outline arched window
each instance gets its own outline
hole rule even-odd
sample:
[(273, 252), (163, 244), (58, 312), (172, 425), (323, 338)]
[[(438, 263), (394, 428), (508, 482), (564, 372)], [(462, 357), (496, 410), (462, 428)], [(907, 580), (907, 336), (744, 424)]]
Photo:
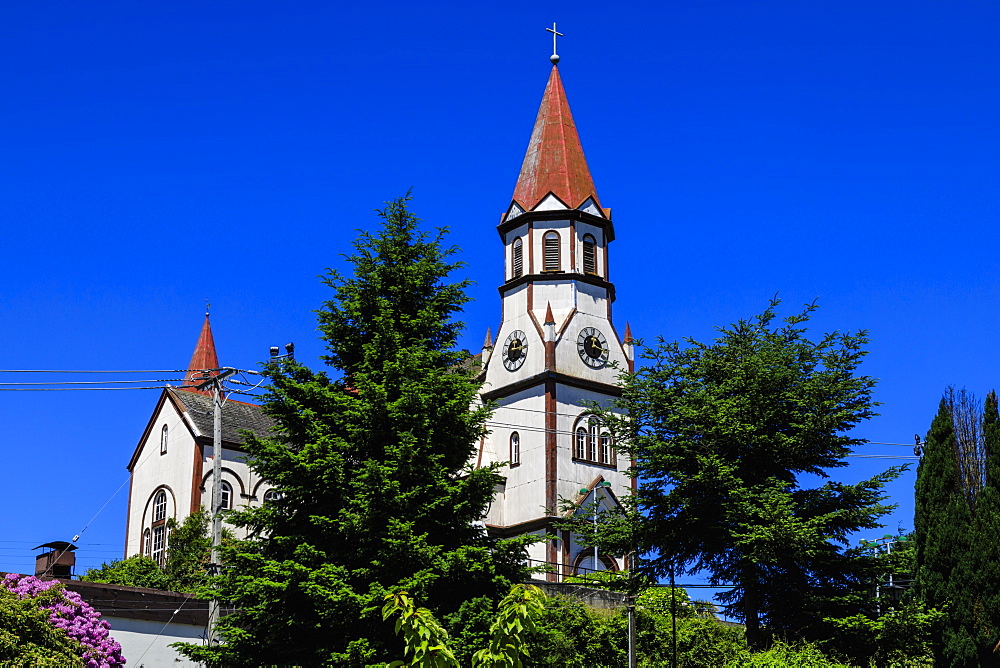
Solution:
[(519, 237), (514, 239), (512, 246), (512, 278), (517, 278), (523, 275), (523, 248), (522, 239)]
[(513, 432), (510, 437), (510, 466), (516, 466), (520, 464), (520, 441), (518, 432)]
[(548, 272), (560, 271), (561, 267), (560, 250), (560, 237), (557, 231), (547, 231), (543, 238), (543, 271)]
[(153, 517), (153, 522), (159, 522), (165, 520), (166, 516), (166, 510), (167, 502), (166, 493), (164, 490), (160, 490), (154, 498)]
[(167, 453), (168, 433), (168, 426), (164, 424), (161, 430), (160, 447), (160, 454), (162, 455)]
[(227, 510), (232, 508), (232, 487), (228, 482), (222, 481), (220, 486), (221, 490), (221, 509)]
[(607, 466), (617, 466), (613, 440), (597, 416), (585, 414), (577, 419), (574, 435), (573, 454), (574, 459), (590, 463)]
[(597, 274), (596, 241), (592, 235), (588, 234), (583, 237), (583, 265), (584, 273), (589, 274)]
[(151, 555), (151, 533), (149, 529), (146, 529), (143, 534), (142, 549), (142, 555), (148, 557)]
[(265, 503), (272, 502), (282, 499), (282, 494), (278, 491), (273, 489), (269, 489), (264, 493), (263, 500)]

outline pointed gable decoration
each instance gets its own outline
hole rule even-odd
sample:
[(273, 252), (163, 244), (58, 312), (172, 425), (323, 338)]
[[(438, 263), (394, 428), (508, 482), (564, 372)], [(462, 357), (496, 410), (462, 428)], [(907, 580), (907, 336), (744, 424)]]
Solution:
[(598, 203), (596, 191), (570, 110), (557, 66), (553, 66), (542, 100), (513, 197), (523, 210), (532, 210), (550, 193), (567, 203), (569, 207), (578, 207), (590, 197)]
[[(219, 369), (219, 364), (208, 313), (206, 313), (204, 323), (189, 364), (187, 373), (182, 387), (191, 391), (199, 391), (209, 394), (204, 390), (195, 390), (193, 386), (201, 383), (205, 380), (199, 372), (206, 369)], [(217, 371), (212, 371), (211, 376), (217, 375)]]

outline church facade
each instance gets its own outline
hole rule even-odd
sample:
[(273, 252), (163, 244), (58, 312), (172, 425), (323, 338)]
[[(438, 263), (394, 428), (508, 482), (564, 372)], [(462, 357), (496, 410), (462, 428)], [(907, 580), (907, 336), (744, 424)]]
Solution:
[[(556, 65), (551, 70), (512, 199), (498, 227), (506, 274), (500, 288), (502, 315), (495, 341), (488, 332), (482, 355), (482, 399), (497, 404), (487, 435), (478, 445), (472, 465), (499, 464), (504, 478), (485, 519), (488, 532), (499, 537), (531, 534), (546, 538), (530, 548), (531, 565), (548, 565), (548, 579), (557, 581), (568, 575), (623, 567), (619, 557), (586, 550), (567, 532), (555, 530), (552, 524), (565, 500), (577, 503), (585, 513), (617, 506), (620, 497), (634, 490), (627, 462), (592, 409), (594, 404), (607, 408), (619, 394), (617, 375), (633, 367), (633, 347), (628, 329), (620, 337), (611, 318), (616, 289), (610, 280), (610, 243), (615, 239), (610, 209), (602, 207), (591, 176)], [(125, 555), (145, 554), (163, 564), (168, 539), (166, 523), (171, 517), (179, 521), (209, 504), (214, 484), (222, 484), (223, 509), (260, 504), (276, 493), (244, 460), (242, 430), (266, 436), (272, 424), (258, 406), (227, 398), (223, 411), (222, 478), (213, 480), (212, 396), (197, 388), (204, 370), (220, 369), (207, 313), (183, 386), (165, 387), (127, 467), (131, 473)]]

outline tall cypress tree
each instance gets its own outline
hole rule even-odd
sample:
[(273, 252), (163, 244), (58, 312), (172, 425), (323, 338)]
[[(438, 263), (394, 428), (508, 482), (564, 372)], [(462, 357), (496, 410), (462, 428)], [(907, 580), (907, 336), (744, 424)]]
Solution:
[(968, 624), (969, 609), (972, 605), (968, 593), (972, 571), (969, 553), (972, 515), (967, 497), (961, 485), (957, 459), (958, 447), (951, 408), (953, 403), (943, 398), (926, 438), (924, 454), (918, 467), (915, 500), (915, 527), (917, 554), (916, 592), (928, 607), (946, 610), (948, 614), (944, 626), (934, 648), (936, 664), (957, 667), (978, 666), (977, 646)]
[(386, 592), (404, 589), (440, 616), (456, 612), (466, 600), (495, 597), (526, 576), (516, 544), (490, 541), (481, 524), (499, 478), (494, 470), (468, 468), (474, 445), (485, 432), (488, 408), (470, 408), (480, 392), (476, 366), (454, 346), (462, 325), (453, 318), (467, 301), (466, 281), (448, 282), (448, 275), (461, 265), (447, 260), (456, 250), (442, 247), (443, 230), (434, 237), (422, 232), (403, 198), (387, 205), (377, 234), (362, 233), (349, 260), (354, 276), (344, 277), (331, 270), (326, 280), (334, 295), (317, 313), (333, 376), (311, 370), (291, 359), (267, 367), (272, 385), (263, 408), (277, 422), (278, 432), (271, 438), (248, 437), (247, 446), (255, 470), (280, 490), (281, 499), (232, 515), (236, 524), (251, 530), (252, 539), (234, 544), (224, 555), (227, 566), (219, 584), (233, 612), (219, 624), (225, 643), (212, 651), (188, 646), (188, 655), (224, 665), (359, 666), (402, 657), (402, 645), (380, 614)]
[(976, 599), (970, 611), (971, 622), (976, 633), (980, 665), (997, 665), (1000, 661), (996, 648), (1000, 640), (1000, 545), (998, 538), (1000, 534), (1000, 414), (996, 392), (991, 391), (984, 400), (983, 432), (985, 459), (985, 478), (982, 490), (977, 501), (974, 533), (970, 542), (975, 552), (973, 570)]

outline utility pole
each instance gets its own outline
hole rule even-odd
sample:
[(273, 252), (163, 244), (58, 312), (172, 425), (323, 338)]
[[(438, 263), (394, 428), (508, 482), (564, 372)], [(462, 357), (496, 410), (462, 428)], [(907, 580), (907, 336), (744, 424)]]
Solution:
[[(222, 490), (221, 486), (222, 464), (222, 411), (224, 403), (222, 381), (237, 371), (232, 367), (215, 370), (203, 370), (203, 374), (207, 376), (217, 370), (216, 375), (210, 377), (202, 383), (196, 385), (196, 389), (203, 390), (211, 387), (213, 400), (213, 482), (211, 506), (212, 510), (212, 546), (210, 570), (211, 575), (218, 575), (220, 571), (221, 556), (220, 550), (222, 531)], [(208, 641), (210, 646), (219, 644), (216, 627), (219, 620), (220, 602), (216, 597), (209, 602)]]

